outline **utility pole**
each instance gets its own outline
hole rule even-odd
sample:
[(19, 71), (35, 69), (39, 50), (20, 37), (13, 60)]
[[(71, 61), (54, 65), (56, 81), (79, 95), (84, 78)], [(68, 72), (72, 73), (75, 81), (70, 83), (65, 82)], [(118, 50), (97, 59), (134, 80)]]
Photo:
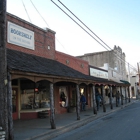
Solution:
[(4, 132), (5, 130), (5, 139), (7, 140), (9, 139), (8, 128), (8, 119), (7, 102), (7, 61), (6, 44), (6, 0), (0, 0), (0, 125), (2, 128)]

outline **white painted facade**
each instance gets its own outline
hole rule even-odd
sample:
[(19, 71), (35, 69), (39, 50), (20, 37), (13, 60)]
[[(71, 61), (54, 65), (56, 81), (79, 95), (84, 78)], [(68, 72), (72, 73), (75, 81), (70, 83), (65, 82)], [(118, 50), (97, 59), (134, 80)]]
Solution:
[[(104, 71), (104, 70), (108, 72), (108, 80), (122, 83), (121, 82), (120, 80), (128, 81), (127, 74), (126, 75), (125, 55), (122, 51), (122, 49), (118, 46), (119, 47), (114, 46), (114, 49), (110, 51), (99, 52), (93, 53), (85, 54), (82, 56), (78, 56), (78, 58), (80, 58), (84, 60), (88, 61), (90, 66), (97, 67), (97, 69), (100, 68), (100, 70)], [(122, 93), (125, 98), (125, 91), (128, 98), (128, 92), (123, 86), (122, 89)], [(108, 96), (105, 96), (105, 99), (106, 103), (109, 103), (109, 99)], [(118, 86), (116, 90), (120, 92), (120, 86), (119, 88)], [(113, 102), (115, 102), (115, 100), (117, 99), (113, 98)], [(100, 77), (103, 78), (105, 77)], [(114, 92), (116, 92), (115, 90)], [(91, 73), (90, 74), (91, 76)]]
[(111, 80), (118, 82), (120, 82), (120, 80), (124, 80), (126, 81), (128, 80), (127, 77), (125, 63), (125, 55), (122, 51), (122, 49), (118, 46), (119, 47), (115, 46), (114, 45), (114, 49), (110, 51), (99, 52), (93, 53), (85, 54), (81, 56), (78, 56), (78, 58), (80, 58), (89, 62), (89, 65), (96, 67), (101, 68), (108, 71), (108, 79)]
[(137, 98), (138, 97), (140, 92), (140, 88), (138, 84), (139, 82), (139, 75), (138, 74), (134, 76), (130, 76), (131, 90), (131, 95), (133, 98)]

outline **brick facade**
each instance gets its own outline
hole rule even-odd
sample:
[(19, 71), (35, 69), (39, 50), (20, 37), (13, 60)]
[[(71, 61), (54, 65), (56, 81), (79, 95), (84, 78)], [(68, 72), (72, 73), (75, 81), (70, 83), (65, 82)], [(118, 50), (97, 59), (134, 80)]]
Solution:
[(66, 65), (78, 71), (87, 75), (89, 75), (89, 66), (87, 61), (81, 59), (68, 55), (61, 52), (56, 51), (55, 56), (56, 54), (56, 61), (58, 61), (64, 64), (65, 65)]
[[(44, 29), (38, 27), (26, 21), (8, 13), (7, 14), (7, 23), (8, 25), (8, 21), (34, 32), (35, 50), (28, 49), (17, 45), (13, 44), (7, 42), (6, 46), (8, 47), (6, 48), (12, 49), (23, 52), (39, 56), (55, 60), (76, 70), (87, 75), (89, 75), (89, 71), (88, 62), (84, 60), (77, 58), (73, 56), (71, 56), (55, 50), (55, 32), (49, 29), (44, 30)], [(49, 49), (48, 50), (48, 45), (51, 48)]]
[[(8, 21), (13, 23), (17, 25), (32, 31), (34, 32), (35, 49), (35, 50), (28, 49), (23, 47), (8, 43), (8, 41), (6, 45), (7, 47), (8, 48), (16, 50), (27, 53), (32, 54), (43, 57), (51, 59), (53, 59), (54, 61), (55, 57), (55, 32), (49, 29), (43, 30), (43, 29), (36, 26), (17, 17), (10, 14), (7, 14), (7, 23), (8, 25)], [(51, 48), (49, 49), (48, 50), (48, 45)]]
[[(19, 51), (26, 53), (31, 54), (42, 57), (55, 60), (61, 63), (78, 71), (84, 74), (89, 75), (89, 65), (87, 61), (63, 53), (55, 50), (55, 32), (49, 29), (45, 30), (34, 25), (11, 14), (7, 13), (7, 26), (9, 21), (10, 22), (17, 25), (27, 29), (33, 32), (34, 32), (34, 39), (35, 49), (33, 50), (26, 48), (13, 44), (6, 42), (6, 46), (7, 48)], [(55, 113), (57, 114), (66, 113), (68, 109), (60, 106), (60, 101), (59, 86), (54, 86), (54, 97)], [(34, 112), (36, 113), (21, 113), (20, 116), (21, 118), (19, 119), (26, 119), (33, 118), (33, 117), (37, 118), (38, 113)], [(74, 91), (76, 90), (71, 84), (67, 84), (66, 88), (67, 88), (68, 99), (71, 100), (72, 98), (73, 89)], [(90, 102), (88, 90), (85, 94), (87, 99), (87, 102)], [(49, 49), (48, 50), (48, 45), (51, 48)], [(20, 94), (19, 92), (18, 94)], [(75, 95), (76, 97), (76, 94)]]

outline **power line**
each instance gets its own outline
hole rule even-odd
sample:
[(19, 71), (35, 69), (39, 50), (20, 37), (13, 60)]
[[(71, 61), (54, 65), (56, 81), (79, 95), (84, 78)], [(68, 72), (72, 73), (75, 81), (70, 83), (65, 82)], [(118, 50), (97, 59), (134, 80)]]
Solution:
[[(59, 0), (58, 1), (72, 14), (76, 19), (77, 19), (90, 31), (99, 39), (102, 43), (112, 50), (112, 48), (111, 48), (100, 38), (98, 38), (100, 37), (96, 35), (89, 27), (76, 16), (72, 11), (67, 8), (69, 7), (67, 7)], [(120, 59), (124, 61), (124, 62), (128, 64), (129, 63), (124, 60), (119, 56), (118, 55), (119, 59)], [(133, 67), (133, 66), (129, 64), (131, 66), (134, 68), (136, 67)], [(114, 54), (116, 55), (115, 52)]]
[(88, 29), (90, 30), (88, 31), (91, 31), (99, 40), (109, 48), (111, 49), (113, 48), (111, 48), (101, 39), (93, 32), (90, 28), (77, 17), (74, 13), (70, 10), (59, 0), (58, 0), (71, 14), (75, 17)]
[[(96, 35), (83, 21), (82, 23), (82, 19), (81, 21), (69, 8), (68, 10), (68, 6), (67, 8), (60, 0), (58, 0), (71, 14), (83, 24), (88, 30), (92, 33), (105, 45), (111, 50), (113, 49), (111, 48), (100, 38), (98, 38), (100, 37)], [(115, 52), (114, 54), (116, 55)], [(123, 60), (122, 57), (121, 59)]]
[[(90, 31), (104, 44), (109, 48), (111, 49), (107, 44), (94, 33), (89, 27), (85, 24), (72, 12), (59, 0), (58, 0), (67, 10), (81, 22), (86, 28)], [(50, 28), (47, 22), (46, 21), (37, 9), (33, 2), (31, 1), (33, 0), (30, 0), (33, 6), (41, 17), (48, 27)], [(32, 23), (31, 18), (30, 18), (24, 3), (23, 0), (22, 1), (22, 3), (26, 12), (27, 15), (31, 23)], [(74, 22), (75, 22), (85, 31), (91, 36), (85, 29), (74, 20)], [(109, 50), (105, 47), (92, 36), (93, 38), (94, 39), (107, 50)], [(122, 60), (126, 63), (129, 63), (127, 62), (118, 56), (114, 53), (117, 57), (118, 58)], [(56, 39), (65, 50), (66, 50), (64, 46), (60, 43), (60, 42), (56, 37)], [(63, 11), (65, 10), (63, 10), (57, 5), (65, 14), (67, 13)], [(128, 65), (132, 67), (130, 68), (135, 68), (131, 65), (130, 64)], [(66, 15), (68, 16), (73, 20), (68, 14)], [(52, 1), (55, 5), (57, 4)]]
[[(88, 34), (95, 40), (103, 47), (107, 50), (109, 51), (109, 49), (113, 50), (101, 39), (87, 26), (74, 14), (59, 0), (58, 1), (72, 14), (80, 21), (83, 25), (95, 35), (103, 44), (102, 44), (95, 38), (87, 31), (77, 22), (71, 17), (61, 8), (59, 7), (61, 6), (59, 6), (52, 0), (51, 0), (57, 7), (63, 11), (66, 15), (70, 18), (79, 26)], [(33, 0), (30, 0), (33, 6), (36, 10), (43, 20), (47, 25), (49, 28), (50, 28), (47, 22), (46, 21), (37, 9), (33, 2), (31, 1)], [(127, 62), (118, 56), (113, 52), (117, 57), (118, 58), (126, 63), (127, 63)], [(65, 48), (64, 47), (57, 38), (56, 39), (61, 45), (65, 50)], [(129, 66), (133, 67), (134, 69), (134, 67), (129, 64)], [(103, 45), (105, 45), (109, 48), (107, 48)]]
[(30, 22), (32, 23), (31, 18), (30, 18), (25, 6), (24, 2), (23, 1), (23, 0), (22, 1), (22, 3), (26, 13), (28, 17)]
[[(90, 28), (77, 17), (74, 13), (70, 10), (59, 0), (58, 0), (61, 4), (62, 5), (76, 18), (77, 19), (91, 32), (92, 33), (105, 45), (110, 49), (112, 50), (106, 43), (93, 32)], [(60, 5), (59, 7), (53, 0), (50, 0), (61, 10), (70, 18), (77, 24), (79, 25), (77, 26), (81, 26), (80, 27), (82, 26), (78, 24), (74, 19), (67, 14), (61, 7), (60, 9)], [(128, 62), (124, 60), (119, 56), (117, 56), (118, 55), (114, 53), (116, 52), (112, 52), (116, 55), (116, 57), (120, 59), (122, 61), (123, 61), (128, 64)], [(101, 46), (101, 43), (99, 43), (92, 35), (93, 39), (95, 39)], [(82, 29), (85, 31), (91, 36), (85, 29), (83, 29), (83, 26)], [(136, 68), (129, 64), (129, 66), (133, 67), (135, 70)], [(102, 45), (107, 51), (108, 49), (104, 46)]]
[(51, 1), (62, 11), (72, 20), (81, 28), (88, 34), (95, 40), (103, 47), (108, 50), (108, 49), (95, 38), (87, 31), (77, 22), (71, 17), (59, 6), (52, 0)]
[[(49, 25), (49, 23), (48, 25), (46, 21), (37, 9), (35, 5), (32, 1), (33, 0), (30, 0), (33, 6), (36, 10), (37, 12), (43, 20), (47, 25), (50, 29)], [(68, 52), (67, 51), (60, 41), (55, 37), (56, 39), (59, 43), (65, 50), (68, 54)], [(77, 62), (77, 61), (75, 62), (79, 65)]]
[(40, 13), (35, 6), (32, 1), (32, 0), (29, 1), (31, 2), (33, 6), (41, 17), (47, 25), (49, 27), (48, 23), (46, 21), (41, 15)]
[[(85, 32), (87, 32), (92, 38), (94, 38), (98, 43), (104, 47), (103, 45), (90, 34), (81, 26), (75, 21), (74, 22), (76, 22), (83, 30), (85, 30)], [(41, 15), (33, 3), (32, 0), (30, 0), (36, 10), (43, 19), (44, 21), (46, 20)], [(48, 27), (50, 26), (47, 23)], [(108, 48), (105, 47), (106, 49)], [(62, 10), (64, 12), (64, 11)], [(46, 22), (45, 23), (46, 23)], [(57, 39), (57, 38), (56, 38)], [(58, 40), (57, 41), (58, 41)], [(59, 42), (60, 43), (60, 42)], [(61, 44), (62, 45), (62, 44)]]
[[(32, 23), (28, 13), (26, 9), (25, 4), (24, 5), (23, 0), (22, 1), (23, 5), (25, 9), (26, 13), (27, 14), (30, 21)], [(39, 36), (38, 33), (37, 36)], [(47, 53), (48, 53), (48, 52), (47, 51)]]
[[(33, 0), (30, 0), (33, 6), (37, 12), (46, 24), (48, 27), (49, 28), (50, 28), (49, 25), (40, 13), (33, 2), (31, 1)], [(66, 49), (62, 44), (57, 38), (56, 36), (56, 38), (57, 42), (61, 45), (66, 52), (68, 51)]]

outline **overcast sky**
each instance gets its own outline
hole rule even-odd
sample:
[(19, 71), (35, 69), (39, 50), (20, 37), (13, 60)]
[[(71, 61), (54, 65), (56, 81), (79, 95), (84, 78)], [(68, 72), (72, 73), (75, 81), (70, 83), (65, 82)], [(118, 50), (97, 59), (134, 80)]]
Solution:
[[(60, 0), (65, 5), (82, 21), (112, 49), (114, 48), (114, 45), (121, 47), (126, 56), (126, 61), (132, 65), (137, 68), (137, 63), (140, 62), (140, 34), (139, 36), (140, 30), (140, 0)], [(89, 35), (84, 31), (67, 16), (50, 0), (7, 0), (7, 12), (11, 13), (42, 28), (49, 28), (56, 32), (56, 50), (66, 53), (73, 56), (84, 55), (82, 54), (102, 51), (108, 51), (98, 43)], [(58, 0), (52, 0), (56, 3), (67, 12), (65, 8), (60, 4)], [(91, 32), (89, 33), (96, 38)], [(75, 18), (71, 15), (75, 20), (79, 23)]]

